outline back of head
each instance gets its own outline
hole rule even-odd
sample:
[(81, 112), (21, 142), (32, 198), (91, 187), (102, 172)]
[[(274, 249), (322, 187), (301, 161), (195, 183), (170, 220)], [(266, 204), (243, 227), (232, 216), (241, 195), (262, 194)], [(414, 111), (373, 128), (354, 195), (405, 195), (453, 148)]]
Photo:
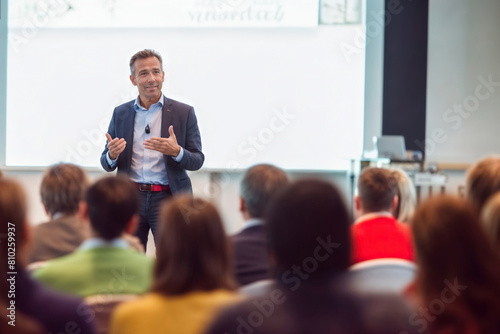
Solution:
[(50, 167), (45, 173), (41, 185), (40, 192), (42, 202), (47, 211), (51, 216), (57, 213), (70, 215), (75, 214), (78, 210), (80, 201), (82, 201), (89, 183), (85, 171), (79, 167), (73, 164), (61, 163)]
[(134, 215), (138, 214), (139, 206), (139, 197), (137, 189), (133, 186), (132, 182), (125, 176), (109, 176), (101, 179), (94, 183), (87, 191), (86, 200), (88, 207), (88, 214), (92, 229), (96, 233), (103, 239), (110, 240), (119, 237), (124, 231), (130, 222)]
[(500, 192), (498, 192), (491, 196), (484, 206), (481, 212), (481, 220), (484, 227), (487, 235), (492, 243), (493, 247), (500, 256)]
[(396, 180), (397, 184), (398, 192), (397, 194), (398, 198), (398, 204), (396, 209), (394, 215), (399, 221), (404, 222), (409, 222), (412, 218), (415, 210), (416, 204), (416, 193), (415, 188), (412, 181), (406, 172), (400, 169), (395, 168), (391, 170), (393, 175)]
[(159, 219), (159, 232), (157, 242), (157, 257), (155, 266), (153, 291), (168, 295), (178, 295), (197, 290), (209, 291), (216, 289), (233, 289), (234, 285), (232, 280), (230, 258), (227, 241), (220, 215), (214, 205), (205, 200), (187, 195), (181, 195), (164, 202)]
[(469, 200), (479, 212), (490, 196), (494, 194), (495, 192), (500, 191), (500, 156), (490, 156), (481, 160), (468, 169), (466, 176), (466, 196)]
[(392, 172), (389, 169), (369, 167), (363, 170), (360, 175), (358, 181), (358, 188), (359, 198), (361, 202), (362, 208), (365, 213), (383, 211), (391, 211), (392, 204), (395, 196), (397, 196), (398, 189), (397, 188), (397, 182)]
[(266, 207), (273, 196), (281, 189), (289, 183), (288, 177), (284, 171), (277, 167), (266, 164), (261, 164), (252, 167), (246, 171), (246, 172), (240, 186), (240, 194), (246, 205), (247, 210), (251, 217), (256, 218), (261, 218), (264, 214)]
[[(483, 318), (485, 327), (491, 325), (490, 311), (500, 313), (500, 289), (497, 284), (500, 279), (500, 273), (498, 264), (500, 260), (488, 241), (473, 207), (466, 201), (457, 197), (442, 196), (429, 199), (417, 209), (412, 224), (412, 229), (419, 267), (418, 289), (422, 295), (424, 306), (437, 298), (442, 298), (443, 289), (451, 285), (458, 286), (458, 297), (453, 305), (462, 306), (474, 315), (476, 320)], [(487, 304), (489, 311), (485, 314), (484, 309)]]
[(275, 259), (278, 279), (285, 281), (292, 268), (298, 266), (310, 276), (321, 275), (327, 272), (340, 271), (346, 270), (350, 262), (350, 226), (351, 218), (339, 190), (330, 183), (319, 180), (303, 180), (294, 182), (283, 189), (271, 202), (266, 216), (266, 220), (270, 250)]

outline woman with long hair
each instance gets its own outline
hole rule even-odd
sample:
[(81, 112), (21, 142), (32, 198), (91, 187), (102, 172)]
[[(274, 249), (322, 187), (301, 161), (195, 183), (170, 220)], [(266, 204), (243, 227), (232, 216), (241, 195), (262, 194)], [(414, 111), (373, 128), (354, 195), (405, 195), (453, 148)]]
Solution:
[(485, 333), (500, 333), (500, 273), (499, 258), (488, 241), (475, 210), (467, 201), (455, 197), (441, 196), (429, 199), (418, 208), (413, 219), (412, 228), (419, 269), (413, 290), (421, 308), (427, 313), (414, 321), (424, 328), (429, 328), (430, 333), (462, 333), (466, 334)]
[(162, 208), (159, 219), (160, 224), (157, 242), (157, 258), (154, 270), (154, 281), (151, 292), (135, 300), (120, 305), (113, 314), (110, 331), (111, 334), (142, 333), (201, 333), (219, 308), (238, 299), (233, 292), (235, 285), (232, 277), (230, 257), (227, 240), (219, 213), (211, 203), (202, 199), (185, 195), (168, 200)]

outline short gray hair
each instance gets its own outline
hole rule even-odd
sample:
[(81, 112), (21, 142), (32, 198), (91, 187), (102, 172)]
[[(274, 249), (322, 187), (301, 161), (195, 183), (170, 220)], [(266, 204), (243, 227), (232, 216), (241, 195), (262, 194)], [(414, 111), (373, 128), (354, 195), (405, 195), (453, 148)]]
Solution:
[(135, 77), (135, 70), (134, 65), (136, 60), (139, 59), (144, 59), (152, 57), (156, 57), (159, 61), (161, 70), (163, 71), (163, 66), (162, 57), (157, 51), (150, 49), (143, 49), (145, 50), (139, 51), (132, 56), (129, 63), (131, 74), (131, 75)]
[(274, 195), (285, 186), (289, 184), (289, 180), (287, 174), (281, 169), (275, 166), (267, 164), (260, 164), (252, 167), (247, 170), (240, 184), (240, 195), (246, 205), (247, 210), (251, 217), (256, 218), (262, 218), (269, 202)]

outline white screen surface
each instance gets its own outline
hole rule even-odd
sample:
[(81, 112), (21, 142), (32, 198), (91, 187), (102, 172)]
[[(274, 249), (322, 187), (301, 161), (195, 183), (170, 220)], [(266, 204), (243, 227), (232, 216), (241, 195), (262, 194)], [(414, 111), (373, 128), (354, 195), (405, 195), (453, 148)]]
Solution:
[[(260, 162), (272, 163), (288, 169), (337, 169), (347, 158), (360, 157), (363, 141), (364, 71), (364, 52), (348, 61), (342, 52), (341, 42), (352, 44), (360, 25), (333, 25), (312, 27), (252, 28), (146, 28), (142, 29), (82, 28), (41, 28), (25, 43), (15, 44), (9, 43), (8, 58), (7, 132), (6, 164), (12, 166), (45, 166), (61, 161), (69, 161), (85, 166), (97, 166), (105, 143), (105, 134), (114, 106), (135, 98), (138, 92), (129, 81), (128, 60), (133, 53), (144, 48), (152, 48), (163, 54), (166, 75), (163, 91), (166, 96), (194, 106), (198, 119), (206, 161), (204, 168), (244, 168)], [(9, 36), (22, 36), (23, 28), (10, 27)]]

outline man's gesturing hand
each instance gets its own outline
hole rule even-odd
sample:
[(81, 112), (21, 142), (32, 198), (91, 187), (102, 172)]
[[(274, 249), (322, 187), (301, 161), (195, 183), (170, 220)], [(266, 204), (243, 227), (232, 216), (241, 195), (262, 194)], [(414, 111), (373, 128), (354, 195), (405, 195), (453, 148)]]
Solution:
[(106, 132), (106, 137), (108, 141), (107, 147), (109, 152), (109, 158), (112, 160), (116, 160), (114, 159), (118, 158), (119, 154), (123, 152), (126, 146), (126, 142), (122, 137), (121, 139), (117, 138), (112, 139), (110, 135)]
[(165, 155), (171, 155), (175, 157), (180, 153), (180, 147), (177, 143), (176, 137), (173, 130), (172, 124), (169, 128), (169, 134), (170, 134), (169, 138), (163, 138), (155, 137), (148, 139), (144, 142), (144, 148), (157, 151)]

